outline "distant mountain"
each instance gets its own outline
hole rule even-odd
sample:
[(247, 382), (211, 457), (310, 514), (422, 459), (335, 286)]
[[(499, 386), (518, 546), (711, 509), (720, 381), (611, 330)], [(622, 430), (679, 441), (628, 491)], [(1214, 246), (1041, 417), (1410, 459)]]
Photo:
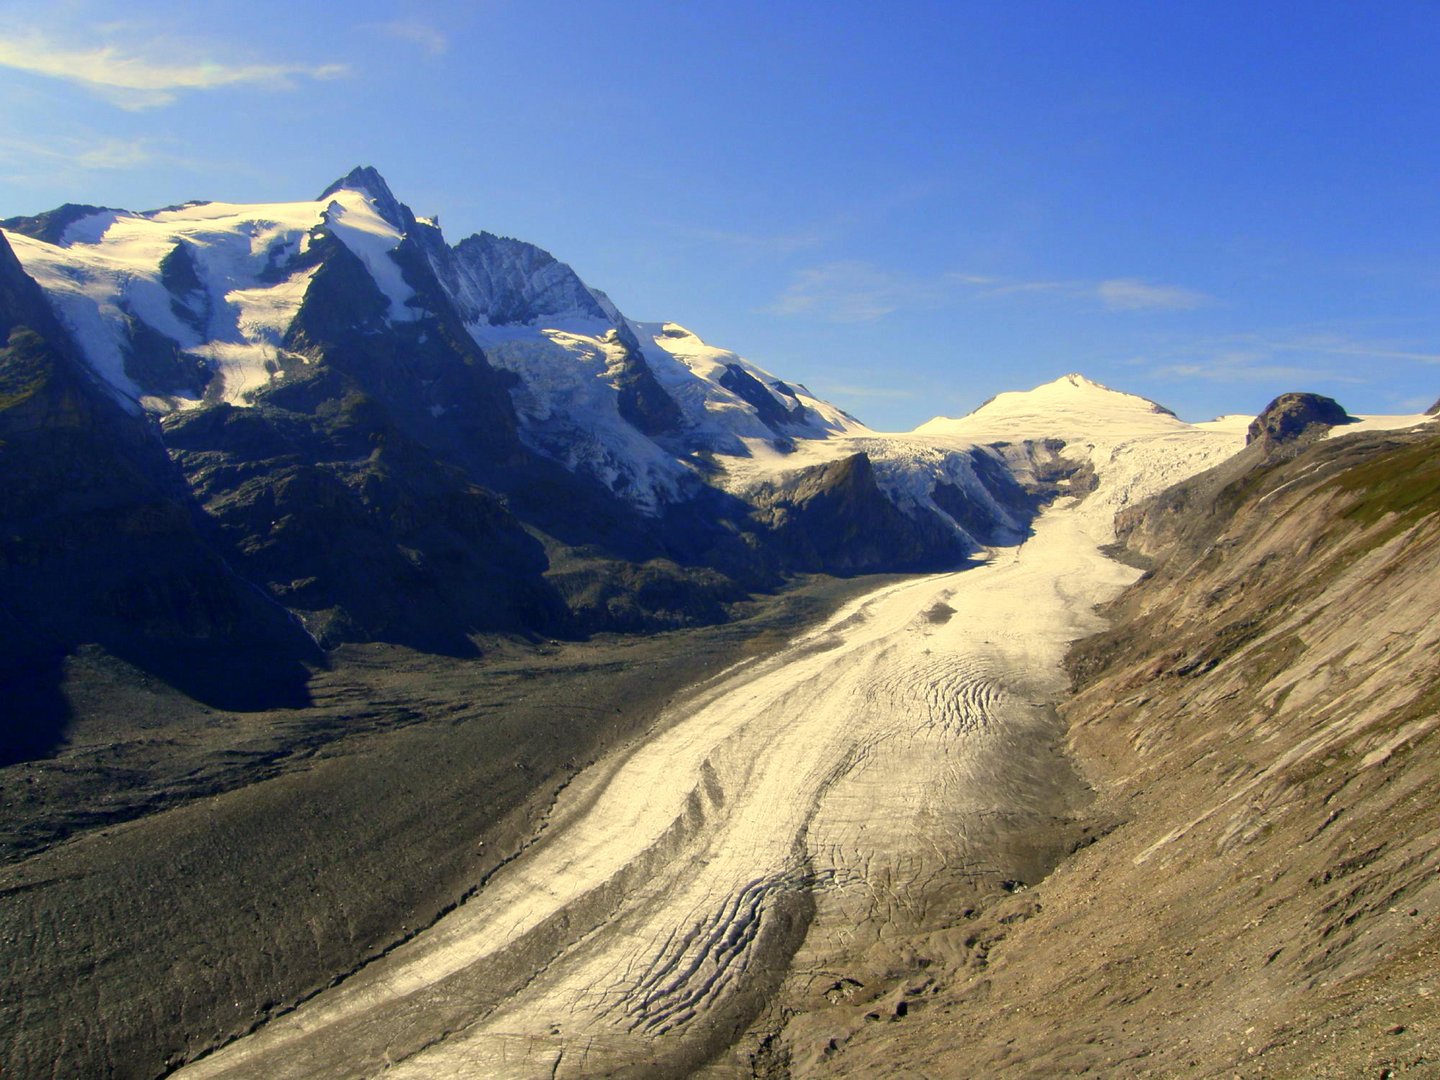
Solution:
[[(13, 332), (3, 361), (5, 422), (26, 433), (7, 439), (7, 517), (51, 537), (40, 562), (13, 552), (6, 566), (17, 582), (2, 616), (7, 635), (59, 657), (88, 642), (136, 652), (156, 671), (207, 672), (177, 642), (222, 659), (243, 639), (295, 661), (345, 641), (387, 640), (439, 652), (467, 653), (477, 631), (573, 634), (597, 629), (646, 630), (725, 618), (727, 605), (800, 571), (858, 572), (955, 566), (984, 543), (1019, 534), (1040, 496), (1016, 481), (998, 453), (973, 444), (927, 450), (926, 481), (861, 424), (827, 402), (672, 323), (636, 323), (544, 250), (483, 232), (450, 247), (436, 223), (414, 216), (372, 168), (358, 168), (309, 201), (259, 205), (195, 202), (142, 213), (76, 204), (5, 222), (0, 317)], [(94, 487), (154, 507), (171, 538), (128, 549), (133, 530), (81, 527), (69, 516), (77, 470), (95, 475)], [(230, 700), (197, 673), (194, 692)], [(207, 593), (186, 574), (212, 574)]]
[[(222, 578), (302, 635), (285, 656), (351, 641), (389, 641), (437, 652), (468, 653), (475, 633), (499, 631), (552, 635), (648, 630), (725, 618), (728, 604), (801, 572), (859, 573), (956, 567), (985, 545), (1018, 540), (1045, 499), (1093, 487), (1095, 447), (1105, 432), (1173, 441), (1173, 479), (1236, 449), (1231, 431), (1184, 424), (1159, 406), (1072, 375), (1024, 394), (1005, 394), (960, 421), (935, 420), (910, 435), (881, 435), (808, 391), (670, 322), (636, 322), (543, 249), (483, 232), (450, 246), (436, 223), (412, 214), (373, 168), (357, 168), (310, 201), (252, 205), (194, 202), (145, 213), (78, 205), (0, 223), (10, 247), (3, 317), (36, 329), (105, 427), (91, 431), (90, 464), (129, 446), (145, 460), (137, 472)], [(78, 612), (52, 639), (60, 654), (87, 641), (109, 641), (93, 598), (56, 567), (56, 578), (37, 573), (30, 586)], [(115, 566), (122, 537), (95, 530), (66, 548), (90, 566)], [(16, 467), (51, 500), (60, 498), (64, 477), (31, 465)], [(55, 621), (34, 609), (8, 615), (19, 637)], [(177, 608), (157, 639), (190, 625)], [(19, 354), (7, 354), (7, 378), (25, 379)], [(54, 438), (64, 423), (49, 413), (35, 422)], [(1114, 489), (1121, 502), (1140, 493), (1129, 480)]]

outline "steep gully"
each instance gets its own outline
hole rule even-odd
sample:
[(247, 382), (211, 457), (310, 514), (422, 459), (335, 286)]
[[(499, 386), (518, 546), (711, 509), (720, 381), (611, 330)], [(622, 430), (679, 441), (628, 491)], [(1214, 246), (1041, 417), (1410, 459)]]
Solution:
[(843, 956), (864, 968), (863, 954), (882, 937), (942, 926), (964, 899), (1043, 872), (1048, 854), (1032, 837), (1073, 809), (1081, 789), (1056, 748), (1059, 732), (1051, 704), (1062, 685), (1059, 664), (1067, 642), (1099, 626), (1091, 608), (1132, 580), (1136, 572), (1100, 555), (1107, 525), (1068, 501), (1040, 518), (1032, 538), (970, 571), (907, 580), (866, 595), (774, 657), (738, 667), (697, 689), (647, 741), (583, 774), (562, 793), (539, 842), (435, 927), (342, 984), (183, 1072), (185, 1077), (367, 1075), (384, 1069), (400, 1077), (577, 1075), (643, 1065), (647, 1071), (691, 1071), (735, 1041), (787, 978), (824, 982)]

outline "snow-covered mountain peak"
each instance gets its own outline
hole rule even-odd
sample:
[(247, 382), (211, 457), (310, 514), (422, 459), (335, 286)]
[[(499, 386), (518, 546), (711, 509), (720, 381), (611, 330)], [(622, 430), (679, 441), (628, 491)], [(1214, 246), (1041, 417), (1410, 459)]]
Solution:
[[(322, 222), (326, 205), (312, 202), (246, 205), (200, 201), (145, 214), (90, 208), (71, 217), (54, 243), (18, 231), (8, 235), (27, 272), (41, 284), (60, 318), (76, 338), (88, 363), (121, 400), (159, 411), (200, 402), (208, 390), (235, 403), (271, 380), (278, 344), (300, 304), (315, 267), (289, 268), (308, 251), (313, 229)], [(347, 191), (342, 199), (358, 206), (365, 198)]]
[(339, 192), (348, 191), (361, 193), (368, 198), (378, 214), (399, 232), (403, 234), (408, 228), (408, 212), (395, 196), (381, 174), (372, 166), (357, 166), (346, 175), (333, 183), (322, 192), (317, 201), (325, 203)]
[(607, 298), (587, 287), (572, 268), (535, 244), (482, 231), (462, 240), (452, 249), (436, 249), (431, 260), (442, 280), (447, 282), (467, 322), (496, 326), (513, 324), (536, 325), (547, 320), (584, 318), (618, 322), (621, 316)]
[(1077, 372), (1072, 372), (1064, 375), (1048, 384), (1042, 384), (1042, 386), (1059, 386), (1063, 385), (1083, 390), (1109, 390), (1112, 389)]
[(389, 300), (389, 316), (392, 321), (413, 321), (424, 314), (409, 304), (415, 291), (405, 280), (399, 265), (390, 254), (406, 239), (403, 230), (385, 214), (382, 200), (365, 191), (349, 188), (336, 191), (324, 211), (323, 224), (362, 261), (373, 280)]
[[(882, 436), (813, 394), (672, 321), (633, 322), (567, 265), (536, 244), (482, 231), (451, 247), (436, 223), (415, 218), (373, 167), (356, 168), (312, 201), (273, 204), (191, 203), (142, 214), (78, 205), (4, 223), (23, 267), (38, 280), (91, 367), (130, 408), (164, 412), (223, 400), (239, 406), (265, 402), (272, 388), (308, 378), (307, 366), (346, 356), (336, 337), (372, 341), (382, 382), (396, 366), (423, 362), (433, 374), (468, 372), (480, 355), (455, 340), (462, 325), (489, 365), (509, 373), (497, 390), (523, 444), (653, 516), (707, 484), (744, 492), (844, 458), (866, 455), (876, 483), (907, 513), (938, 513), (956, 529), (965, 527), (941, 505), (963, 489), (984, 503), (982, 473), (1005, 467), (987, 445), (1063, 440), (1076, 460), (1131, 439), (1193, 430), (1157, 405), (1072, 373), (1023, 393), (1003, 393), (963, 419), (935, 419), (910, 436)], [(420, 411), (444, 426), (465, 423), (465, 408), (437, 376)], [(381, 307), (357, 275), (360, 268), (389, 303)], [(1006, 515), (990, 507), (981, 518), (1001, 521)]]
[(1185, 425), (1168, 409), (1138, 395), (1114, 390), (1077, 373), (1071, 373), (1027, 391), (1005, 392), (996, 396), (962, 418), (936, 417), (917, 428), (914, 434), (964, 437), (984, 441), (1003, 439), (1049, 438), (1072, 439), (1118, 437), (1172, 430)]

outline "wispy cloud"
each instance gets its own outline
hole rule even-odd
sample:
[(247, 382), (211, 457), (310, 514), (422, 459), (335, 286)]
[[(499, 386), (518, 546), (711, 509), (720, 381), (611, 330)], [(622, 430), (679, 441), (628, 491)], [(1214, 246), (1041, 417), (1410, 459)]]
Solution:
[(781, 256), (819, 247), (826, 241), (826, 234), (820, 229), (769, 233), (757, 233), (672, 225), (669, 230), (679, 237), (709, 245), (731, 247), (742, 251), (769, 256)]
[(0, 66), (71, 82), (87, 88), (126, 109), (144, 109), (173, 103), (183, 91), (204, 91), (245, 84), (281, 89), (293, 88), (296, 78), (327, 79), (344, 75), (348, 69), (338, 64), (310, 66), (234, 63), (223, 63), (209, 59), (178, 63), (155, 56), (162, 43), (150, 42), (143, 50), (108, 44), (86, 48), (62, 47), (40, 33), (10, 35), (0, 40)]
[(418, 46), (432, 55), (440, 55), (448, 51), (449, 43), (447, 36), (431, 24), (418, 20), (397, 20), (367, 25), (371, 28), (386, 36)]
[(1396, 406), (1404, 411), (1417, 413), (1427, 410), (1437, 403), (1433, 397), (1407, 397), (1396, 400)]
[(1440, 353), (1417, 348), (1413, 343), (1391, 339), (1358, 339), (1331, 331), (1314, 331), (1261, 339), (1267, 347), (1280, 351), (1318, 353), (1322, 355), (1408, 361), (1440, 365)]
[(1206, 341), (1190, 342), (1167, 351), (1165, 355), (1134, 360), (1136, 366), (1147, 366), (1156, 377), (1232, 382), (1258, 382), (1311, 380), (1342, 384), (1370, 383), (1377, 372), (1376, 365), (1388, 361), (1404, 364), (1440, 364), (1440, 353), (1425, 350), (1411, 342), (1388, 339), (1366, 339), (1331, 330), (1300, 330), (1242, 334)]
[(1329, 382), (1360, 384), (1369, 381), (1359, 375), (1297, 364), (1280, 364), (1262, 361), (1260, 357), (1243, 354), (1219, 354), (1201, 360), (1163, 364), (1153, 369), (1152, 374), (1158, 377), (1176, 379), (1195, 379), (1232, 384), (1243, 383), (1299, 382), (1305, 380), (1323, 380)]
[(950, 272), (928, 278), (889, 271), (861, 261), (840, 261), (798, 271), (780, 297), (764, 311), (783, 316), (806, 316), (838, 322), (873, 321), (899, 310), (931, 310), (964, 301), (1051, 296), (1114, 312), (1169, 311), (1189, 310), (1215, 302), (1212, 297), (1193, 289), (1126, 278), (1099, 280), (1021, 280), (964, 272)]
[(969, 273), (952, 273), (945, 276), (946, 280), (969, 295), (981, 298), (998, 298), (1028, 294), (1065, 294), (1074, 295), (1084, 291), (1081, 283), (1057, 280), (1022, 281)]
[(1190, 310), (1214, 303), (1214, 298), (1200, 291), (1176, 285), (1153, 283), (1131, 278), (1117, 278), (1101, 280), (1017, 280), (970, 274), (952, 274), (948, 277), (957, 284), (970, 290), (979, 298), (999, 298), (1030, 294), (1047, 294), (1094, 302), (1110, 311), (1169, 311)]
[(828, 397), (845, 398), (856, 398), (872, 400), (909, 400), (921, 396), (919, 391), (887, 387), (881, 387), (828, 383), (823, 384), (824, 391)]
[(943, 282), (916, 279), (882, 269), (861, 261), (840, 261), (800, 270), (779, 298), (763, 311), (782, 316), (804, 316), (842, 323), (873, 321), (903, 308), (929, 307), (944, 297)]
[(31, 140), (0, 138), (0, 162), (19, 164), (47, 163), (49, 167), (66, 167), (87, 171), (119, 170), (138, 167), (154, 162), (158, 156), (155, 140), (143, 138), (135, 139), (102, 138), (91, 141), (69, 138), (49, 144)]
[(1157, 310), (1189, 310), (1204, 306), (1211, 302), (1211, 298), (1201, 292), (1173, 285), (1154, 284), (1132, 279), (1113, 279), (1100, 282), (1094, 286), (1094, 293), (1108, 309), (1119, 311)]

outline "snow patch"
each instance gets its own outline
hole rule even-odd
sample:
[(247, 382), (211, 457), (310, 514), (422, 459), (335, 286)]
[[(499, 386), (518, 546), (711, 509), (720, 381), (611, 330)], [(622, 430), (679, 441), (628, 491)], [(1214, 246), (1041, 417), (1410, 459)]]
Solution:
[(691, 470), (621, 417), (615, 382), (626, 355), (614, 327), (598, 319), (570, 319), (548, 328), (470, 324), (470, 332), (493, 365), (520, 376), (511, 398), (522, 421), (521, 436), (534, 448), (576, 472), (594, 478), (647, 513), (657, 513), (664, 503), (677, 500), (691, 481)]
[(1326, 434), (1325, 438), (1334, 438), (1351, 434), (1383, 431), (1406, 430), (1437, 421), (1440, 417), (1422, 413), (1418, 414), (1384, 415), (1366, 415), (1357, 417), (1356, 422), (1332, 427)]
[(61, 247), (77, 243), (91, 244), (98, 243), (112, 224), (122, 216), (122, 211), (104, 210), (76, 220), (66, 227), (61, 238)]
[[(775, 439), (776, 433), (760, 420), (755, 407), (719, 383), (729, 367), (738, 368), (759, 382), (780, 407), (790, 411), (797, 403), (805, 408), (805, 420), (793, 426), (795, 437), (820, 438), (843, 433), (865, 433), (870, 430), (834, 406), (809, 394), (801, 385), (783, 383), (776, 376), (729, 350), (711, 346), (678, 323), (629, 322), (653, 374), (681, 407), (697, 434), (708, 436), (713, 449), (739, 453), (735, 440)], [(790, 394), (778, 389), (784, 385)]]
[[(324, 207), (314, 202), (251, 205), (200, 203), (146, 215), (102, 213), (79, 220), (68, 229), (64, 248), (16, 235), (9, 237), (23, 266), (45, 289), (63, 322), (70, 329), (92, 369), (128, 404), (156, 412), (198, 404), (199, 400), (146, 394), (125, 372), (129, 320), (138, 317), (185, 352), (208, 358), (223, 381), (221, 397), (236, 405), (248, 404), (247, 395), (270, 380), (278, 343), (299, 309), (314, 270), (301, 271), (275, 284), (268, 281), (277, 268), (308, 249), (310, 231), (320, 224)], [(182, 242), (187, 248), (203, 291), (187, 298), (209, 313), (208, 323), (197, 327), (176, 314), (173, 296), (162, 279), (161, 264)]]
[[(361, 260), (389, 301), (392, 320), (413, 321), (424, 314), (407, 304), (414, 297), (391, 253), (404, 237), (382, 218), (364, 192), (341, 190), (332, 200), (269, 204), (195, 203), (143, 215), (105, 210), (78, 220), (67, 228), (62, 245), (52, 245), (16, 234), (7, 234), (24, 268), (41, 284), (93, 370), (129, 408), (160, 412), (197, 405), (199, 399), (149, 394), (125, 372), (130, 320), (140, 319), (185, 352), (208, 359), (221, 379), (220, 397), (235, 405), (247, 405), (250, 395), (278, 373), (278, 347), (301, 306), (316, 268), (284, 274), (284, 268), (309, 251), (313, 231), (323, 223)], [(160, 266), (183, 243), (201, 286), (184, 297), (175, 297), (167, 287)]]

